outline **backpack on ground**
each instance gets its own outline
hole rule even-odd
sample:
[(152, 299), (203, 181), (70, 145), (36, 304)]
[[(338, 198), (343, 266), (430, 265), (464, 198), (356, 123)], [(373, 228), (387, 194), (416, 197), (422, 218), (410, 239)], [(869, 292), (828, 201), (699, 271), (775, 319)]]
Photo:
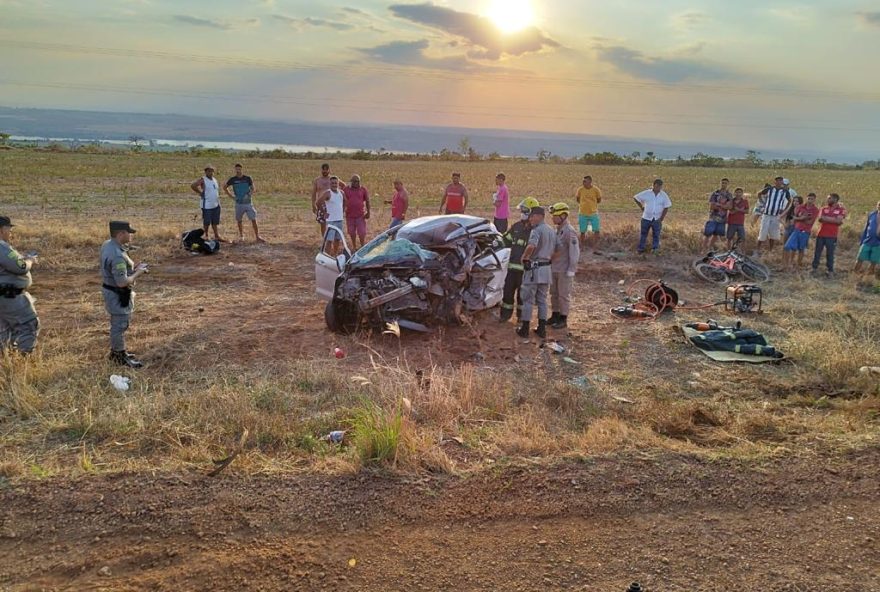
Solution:
[(204, 234), (204, 230), (200, 228), (184, 232), (181, 236), (182, 245), (183, 249), (190, 252), (208, 255), (217, 253), (220, 249), (220, 243), (215, 240), (206, 240), (203, 238)]

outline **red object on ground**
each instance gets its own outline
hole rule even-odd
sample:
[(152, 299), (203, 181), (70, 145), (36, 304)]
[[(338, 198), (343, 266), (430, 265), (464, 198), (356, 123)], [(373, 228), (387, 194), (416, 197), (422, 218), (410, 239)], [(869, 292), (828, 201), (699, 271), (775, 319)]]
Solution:
[(337, 347), (334, 350), (334, 354), (337, 359), (340, 359), (345, 357), (345, 353), (341, 348)]

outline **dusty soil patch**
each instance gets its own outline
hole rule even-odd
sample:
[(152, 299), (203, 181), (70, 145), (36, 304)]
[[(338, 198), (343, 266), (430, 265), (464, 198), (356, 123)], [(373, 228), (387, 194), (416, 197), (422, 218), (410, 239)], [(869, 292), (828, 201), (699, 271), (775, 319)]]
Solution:
[(880, 501), (879, 448), (840, 457), (789, 458), (754, 467), (726, 461), (709, 462), (678, 456), (601, 458), (551, 467), (510, 466), (465, 479), (446, 477), (401, 477), (369, 472), (351, 476), (243, 477), (233, 471), (213, 480), (197, 474), (127, 474), (71, 481), (62, 479), (8, 486), (0, 494), (0, 583), (4, 590), (106, 589), (111, 590), (326, 590), (535, 590), (540, 589), (623, 590), (630, 580), (639, 580), (653, 591), (734, 590), (822, 591), (873, 590), (880, 586), (880, 520), (875, 509)]

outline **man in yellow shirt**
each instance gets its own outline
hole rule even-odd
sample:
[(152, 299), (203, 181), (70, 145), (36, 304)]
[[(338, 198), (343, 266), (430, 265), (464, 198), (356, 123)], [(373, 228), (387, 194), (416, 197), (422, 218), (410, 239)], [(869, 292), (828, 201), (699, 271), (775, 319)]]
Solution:
[[(598, 242), (600, 230), (600, 220), (598, 212), (598, 204), (601, 203), (602, 195), (600, 190), (592, 184), (592, 177), (588, 175), (583, 178), (583, 185), (577, 190), (576, 199), (579, 204), (579, 218), (580, 241), (582, 248), (589, 243), (590, 248), (594, 248)], [(589, 242), (587, 239), (587, 230), (589, 227), (592, 232)]]

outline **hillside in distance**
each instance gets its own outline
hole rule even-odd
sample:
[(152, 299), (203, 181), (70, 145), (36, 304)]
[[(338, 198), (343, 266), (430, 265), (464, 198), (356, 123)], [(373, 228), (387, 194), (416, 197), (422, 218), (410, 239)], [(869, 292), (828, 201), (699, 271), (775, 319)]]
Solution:
[(81, 140), (125, 140), (134, 135), (150, 139), (163, 139), (189, 142), (193, 145), (207, 141), (340, 147), (354, 149), (428, 153), (445, 149), (456, 150), (462, 138), (467, 137), (472, 147), (483, 155), (494, 152), (507, 156), (534, 157), (542, 149), (566, 157), (576, 157), (588, 152), (608, 151), (622, 154), (654, 152), (659, 158), (686, 157), (700, 152), (727, 157), (741, 157), (750, 147), (759, 150), (763, 159), (789, 158), (810, 161), (820, 158), (838, 162), (861, 163), (865, 155), (854, 153), (823, 154), (802, 150), (785, 153), (753, 147), (700, 143), (683, 143), (593, 135), (493, 129), (479, 129), (328, 123), (291, 122), (239, 119), (172, 114), (155, 114), (19, 108), (0, 107), (0, 131), (16, 136), (47, 138), (69, 138)]

